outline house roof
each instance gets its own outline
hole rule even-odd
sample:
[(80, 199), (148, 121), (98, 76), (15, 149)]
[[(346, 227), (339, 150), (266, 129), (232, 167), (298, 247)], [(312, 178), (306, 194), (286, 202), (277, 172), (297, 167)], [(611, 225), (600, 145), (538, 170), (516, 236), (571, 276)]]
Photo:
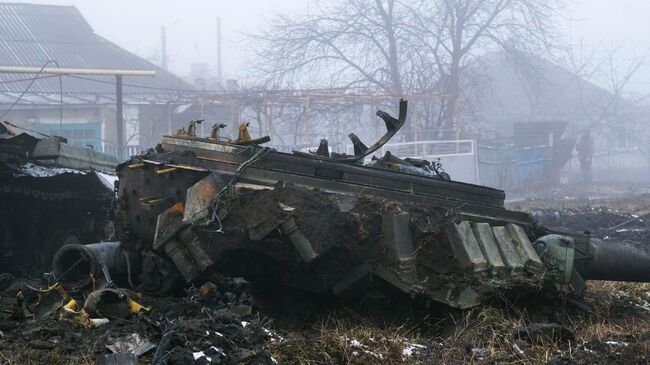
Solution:
[(517, 55), (520, 57), (513, 57), (504, 52), (490, 52), (477, 58), (472, 65), (483, 77), (487, 86), (483, 92), (479, 94), (476, 109), (484, 121), (492, 124), (491, 128), (503, 135), (512, 135), (512, 122), (555, 121), (569, 121), (572, 125), (589, 124), (591, 119), (610, 114), (609, 107), (615, 101), (618, 107), (617, 116), (630, 115), (640, 112), (640, 108), (614, 95), (607, 90), (546, 59), (531, 54)]
[[(0, 3), (0, 66), (41, 67), (50, 60), (56, 61), (61, 68), (155, 70), (156, 77), (123, 77), (125, 103), (140, 103), (161, 102), (172, 99), (176, 99), (181, 90), (191, 90), (191, 86), (179, 78), (148, 61), (120, 47), (95, 33), (90, 25), (76, 7), (14, 3)], [(111, 76), (83, 76), (67, 75), (62, 77), (62, 86), (65, 103), (79, 104), (114, 103), (115, 85), (115, 78)], [(58, 104), (60, 97), (59, 76), (40, 75), (18, 105)], [(13, 103), (27, 87), (35, 76), (30, 74), (10, 74), (0, 73), (0, 104)], [(56, 67), (53, 63), (47, 67)]]

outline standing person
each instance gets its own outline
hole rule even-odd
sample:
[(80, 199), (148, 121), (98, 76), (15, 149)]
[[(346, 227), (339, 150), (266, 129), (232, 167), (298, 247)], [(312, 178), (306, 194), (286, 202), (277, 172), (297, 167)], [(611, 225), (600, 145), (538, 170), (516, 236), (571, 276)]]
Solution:
[(592, 164), (594, 144), (593, 138), (590, 131), (588, 129), (582, 136), (576, 147), (578, 153), (578, 157), (584, 181), (586, 185), (592, 184)]

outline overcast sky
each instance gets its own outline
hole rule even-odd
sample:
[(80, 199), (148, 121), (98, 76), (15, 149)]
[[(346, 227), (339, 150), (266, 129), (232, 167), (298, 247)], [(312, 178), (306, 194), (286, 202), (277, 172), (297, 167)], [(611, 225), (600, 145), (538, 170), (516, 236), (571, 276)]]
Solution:
[[(77, 6), (98, 34), (133, 52), (150, 59), (158, 54), (160, 47), (160, 28), (164, 25), (168, 27), (168, 50), (171, 70), (181, 75), (188, 74), (191, 62), (206, 62), (214, 65), (216, 54), (216, 19), (219, 15), (222, 20), (224, 77), (237, 77), (244, 68), (248, 53), (241, 33), (245, 31), (255, 31), (264, 23), (264, 19), (278, 13), (290, 13), (303, 10), (311, 0), (35, 0), (26, 2)], [(650, 0), (578, 0), (569, 5), (565, 32), (566, 38), (581, 42), (587, 47), (620, 45), (624, 54), (642, 53), (650, 47)], [(635, 88), (650, 87), (650, 68), (635, 78)]]

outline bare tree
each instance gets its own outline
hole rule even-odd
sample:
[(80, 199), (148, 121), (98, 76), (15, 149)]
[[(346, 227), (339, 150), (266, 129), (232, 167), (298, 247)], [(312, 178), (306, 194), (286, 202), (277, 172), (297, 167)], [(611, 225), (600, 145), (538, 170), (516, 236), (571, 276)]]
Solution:
[[(616, 124), (626, 120), (631, 121), (637, 117), (640, 112), (645, 113), (640, 105), (648, 100), (650, 94), (632, 95), (628, 93), (632, 79), (638, 75), (640, 69), (647, 63), (649, 51), (637, 56), (628, 57), (622, 56), (619, 49), (605, 49), (598, 47), (586, 53), (580, 48), (571, 48), (568, 52), (568, 68), (575, 78), (575, 83), (579, 92), (580, 110), (583, 120), (579, 127), (583, 129), (591, 129), (606, 126), (616, 128)], [(599, 85), (596, 91), (594, 85)]]
[(472, 78), (462, 75), (467, 72), (466, 66), (473, 55), (498, 47), (523, 52), (549, 48), (556, 43), (553, 31), (553, 23), (563, 0), (333, 0), (326, 2), (317, 2), (311, 12), (298, 17), (280, 16), (274, 18), (264, 33), (253, 36), (259, 45), (255, 62), (259, 74), (271, 88), (297, 87), (364, 88), (395, 96), (407, 94), (428, 94), (432, 96), (431, 102), (418, 109), (427, 114), (425, 118), (427, 126), (435, 117), (437, 130), (452, 130), (459, 115), (459, 100), (472, 90), (463, 90), (463, 83)]
[(631, 83), (637, 78), (641, 69), (648, 61), (649, 49), (635, 55), (623, 55), (620, 49), (599, 47), (586, 51), (580, 47), (571, 48), (567, 53), (566, 67), (573, 75), (578, 96), (577, 119), (569, 132), (576, 137), (586, 131), (595, 132), (598, 143), (597, 153), (610, 155), (635, 151), (640, 152), (650, 163), (650, 149), (647, 144), (650, 133), (648, 126), (647, 103), (650, 93), (631, 93)]
[(455, 120), (458, 116), (458, 104), (463, 92), (461, 88), (465, 66), (472, 55), (491, 49), (498, 48), (526, 53), (551, 48), (557, 44), (553, 25), (561, 5), (561, 0), (441, 0), (429, 1), (423, 0), (417, 7), (411, 6), (412, 11), (421, 16), (413, 16), (418, 22), (413, 23), (413, 34), (423, 40), (421, 44), (428, 45), (430, 57), (434, 59), (441, 77), (440, 83), (442, 99), (439, 126), (439, 130), (451, 130), (454, 126)]
[(376, 89), (391, 95), (401, 95), (416, 84), (424, 57), (415, 53), (408, 26), (411, 14), (401, 2), (394, 0), (336, 0), (328, 2), (318, 2), (311, 12), (301, 17), (278, 16), (271, 21), (269, 28), (263, 33), (252, 37), (261, 42), (254, 64), (267, 82), (277, 87), (321, 87), (348, 88), (359, 87)]

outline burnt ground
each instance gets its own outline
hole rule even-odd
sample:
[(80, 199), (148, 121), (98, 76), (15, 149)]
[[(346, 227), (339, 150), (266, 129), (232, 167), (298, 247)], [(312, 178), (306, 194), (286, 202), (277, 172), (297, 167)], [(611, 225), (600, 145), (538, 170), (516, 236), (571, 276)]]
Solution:
[[(433, 364), (595, 364), (650, 363), (650, 285), (633, 283), (590, 282), (581, 305), (576, 305), (570, 300), (503, 292), (484, 306), (462, 311), (420, 300), (373, 293), (353, 302), (345, 302), (278, 288), (256, 288), (240, 280), (215, 276), (210, 279), (214, 286), (207, 296), (197, 289), (190, 289), (168, 298), (140, 297), (135, 292), (130, 295), (153, 310), (122, 320), (115, 320), (96, 328), (87, 328), (53, 314), (38, 320), (26, 318), (22, 305), (15, 295), (18, 291), (30, 292), (16, 280), (0, 278), (0, 289), (5, 289), (0, 297), (0, 364), (93, 364), (98, 356), (110, 353), (106, 345), (134, 333), (158, 346), (139, 357), (139, 364), (152, 363), (155, 359), (164, 364), (216, 363), (229, 364), (365, 364), (388, 363)], [(598, 199), (541, 197), (510, 203), (510, 208), (528, 211), (544, 224), (554, 228), (589, 231), (595, 236), (608, 240), (630, 239), (645, 240), (650, 237), (650, 195), (618, 193), (613, 197)], [(36, 276), (29, 283), (44, 286), (43, 282)]]

